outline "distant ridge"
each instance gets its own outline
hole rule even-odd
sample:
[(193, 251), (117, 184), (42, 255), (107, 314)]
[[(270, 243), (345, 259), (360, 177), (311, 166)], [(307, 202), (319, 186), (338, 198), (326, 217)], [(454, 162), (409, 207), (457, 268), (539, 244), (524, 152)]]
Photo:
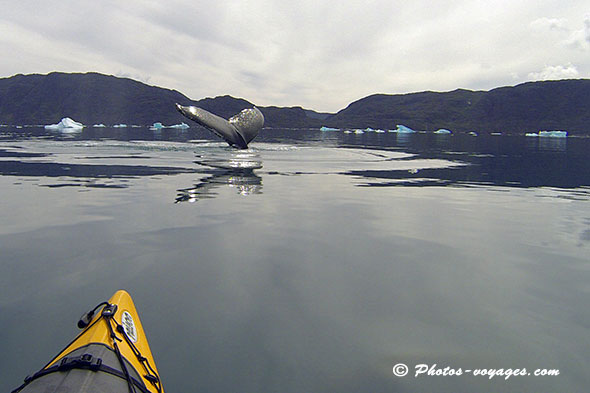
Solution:
[[(265, 126), (273, 127), (297, 128), (326, 126), (345, 128), (374, 128), (393, 129), (400, 123), (416, 130), (433, 130), (444, 128), (457, 132), (476, 131), (482, 133), (501, 132), (515, 134), (545, 130), (565, 130), (572, 134), (590, 134), (590, 79), (530, 82), (511, 87), (503, 87), (487, 91), (473, 91), (460, 89), (449, 92), (424, 92), (405, 94), (375, 94), (354, 102), (335, 114), (321, 113), (299, 107), (259, 107), (265, 116)], [(95, 73), (66, 73), (54, 72), (46, 75), (18, 75), (0, 79), (0, 124), (52, 124), (67, 116), (87, 125), (99, 123), (151, 125), (156, 122), (174, 125), (185, 120), (175, 109), (174, 104), (195, 105), (227, 118), (254, 104), (243, 99), (225, 96), (192, 100), (178, 91), (149, 85), (130, 79)]]
[(461, 89), (443, 93), (433, 92), (425, 92), (397, 95), (378, 94), (366, 97), (353, 103), (328, 119), (331, 126), (390, 128), (392, 124), (402, 124), (416, 130), (435, 130), (439, 128), (445, 128), (458, 132), (504, 132), (514, 134), (521, 134), (543, 130), (565, 130), (572, 134), (590, 134), (590, 80), (586, 79), (571, 80), (528, 82), (512, 87), (502, 87), (487, 91), (473, 91)]

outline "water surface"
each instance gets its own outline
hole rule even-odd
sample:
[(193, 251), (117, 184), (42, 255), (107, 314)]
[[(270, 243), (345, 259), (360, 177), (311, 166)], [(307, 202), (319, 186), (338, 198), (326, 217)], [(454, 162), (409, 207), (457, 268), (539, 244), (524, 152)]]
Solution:
[[(82, 313), (122, 287), (133, 294), (167, 392), (410, 392), (419, 391), (490, 392), (585, 391), (589, 383), (586, 368), (589, 353), (590, 169), (587, 158), (590, 146), (588, 139), (547, 140), (542, 138), (449, 136), (425, 134), (350, 134), (304, 130), (264, 130), (247, 151), (232, 150), (197, 130), (154, 133), (146, 129), (91, 129), (75, 135), (53, 135), (36, 128), (2, 131), (0, 138), (0, 262), (2, 267), (0, 309), (4, 355), (0, 363), (0, 389), (7, 391), (19, 385), (22, 378), (40, 368), (76, 334), (75, 323)], [(393, 365), (407, 363), (412, 374), (416, 363), (466, 369), (495, 368), (560, 369), (560, 376), (496, 378), (470, 376), (401, 378), (392, 375)]]

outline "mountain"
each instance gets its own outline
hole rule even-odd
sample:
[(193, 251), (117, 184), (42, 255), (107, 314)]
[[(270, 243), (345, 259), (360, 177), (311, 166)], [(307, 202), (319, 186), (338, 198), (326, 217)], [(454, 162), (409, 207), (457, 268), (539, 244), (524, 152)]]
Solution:
[(84, 124), (104, 123), (108, 124), (131, 123), (148, 125), (158, 121), (168, 124), (180, 123), (184, 119), (175, 109), (174, 102), (191, 102), (188, 98), (176, 91), (147, 85), (130, 79), (104, 75), (96, 73), (78, 74), (55, 73), (45, 75), (19, 75), (0, 80), (0, 122), (6, 124), (50, 124), (59, 122), (62, 117), (70, 117)]
[[(259, 107), (265, 116), (265, 126), (272, 127), (298, 128), (326, 126), (345, 128), (378, 128), (393, 129), (399, 123), (417, 130), (433, 130), (447, 128), (457, 132), (500, 132), (520, 134), (542, 130), (566, 130), (571, 134), (590, 134), (590, 80), (581, 79), (524, 83), (513, 87), (503, 87), (487, 91), (473, 91), (461, 89), (449, 92), (424, 92), (392, 95), (375, 94), (354, 102), (335, 114), (321, 113), (299, 107), (286, 108), (273, 106)], [(111, 125), (120, 123), (146, 125), (161, 122), (165, 124), (175, 124), (188, 121), (176, 111), (174, 104), (195, 105), (227, 118), (254, 104), (246, 100), (227, 96), (192, 100), (178, 91), (149, 85), (130, 79), (94, 73), (63, 73), (56, 72), (45, 75), (21, 75), (0, 79), (0, 124), (52, 124), (67, 116), (88, 125), (102, 123)]]
[[(67, 116), (87, 125), (101, 123), (112, 125), (122, 123), (129, 124), (150, 125), (156, 122), (167, 124), (176, 124), (188, 121), (176, 111), (175, 106), (177, 102), (183, 105), (196, 105), (220, 116), (228, 118), (254, 105), (246, 100), (225, 96), (194, 101), (177, 91), (148, 85), (128, 78), (122, 78), (95, 73), (63, 73), (56, 72), (45, 75), (16, 75), (12, 77), (0, 79), (0, 123), (17, 125), (30, 124), (52, 124)], [(306, 111), (301, 108), (285, 108), (269, 107), (260, 109), (264, 112), (266, 126), (302, 127), (316, 124), (310, 116), (323, 116), (312, 111)]]
[(446, 128), (458, 132), (502, 132), (514, 134), (521, 134), (543, 130), (566, 130), (571, 134), (590, 134), (590, 79), (530, 82), (511, 87), (503, 87), (487, 91), (473, 91), (460, 89), (445, 93), (427, 92), (393, 95), (376, 94), (351, 103), (348, 107), (329, 117), (326, 123), (336, 127), (353, 127), (394, 128), (398, 123), (417, 130), (435, 130), (439, 128)]

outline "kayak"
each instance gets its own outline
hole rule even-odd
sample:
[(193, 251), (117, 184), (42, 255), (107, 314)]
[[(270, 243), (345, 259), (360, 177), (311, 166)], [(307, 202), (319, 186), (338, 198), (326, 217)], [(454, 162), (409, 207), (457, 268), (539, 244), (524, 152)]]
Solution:
[(37, 373), (27, 377), (22, 385), (11, 393), (96, 392), (129, 393), (163, 393), (163, 389), (147, 339), (131, 296), (125, 290), (119, 290), (106, 302), (102, 302), (92, 310), (84, 314), (78, 323), (78, 327), (83, 329), (79, 335)]

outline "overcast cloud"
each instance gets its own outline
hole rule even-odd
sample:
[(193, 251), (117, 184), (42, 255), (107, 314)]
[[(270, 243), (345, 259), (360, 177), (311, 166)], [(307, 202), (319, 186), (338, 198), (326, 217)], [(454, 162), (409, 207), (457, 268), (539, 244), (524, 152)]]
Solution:
[(587, 0), (557, 1), (540, 0), (480, 1), (401, 1), (369, 0), (340, 2), (321, 0), (188, 1), (182, 0), (71, 1), (47, 2), (27, 0), (11, 1), (1, 0), (0, 49), (3, 55), (0, 64), (0, 78), (20, 73), (77, 72), (93, 71), (132, 78), (154, 85), (178, 90), (193, 99), (228, 94), (246, 99), (258, 105), (299, 106), (320, 111), (338, 111), (353, 101), (374, 93), (402, 93), (428, 90), (445, 91), (459, 88), (486, 89), (533, 80), (590, 77), (590, 7)]

